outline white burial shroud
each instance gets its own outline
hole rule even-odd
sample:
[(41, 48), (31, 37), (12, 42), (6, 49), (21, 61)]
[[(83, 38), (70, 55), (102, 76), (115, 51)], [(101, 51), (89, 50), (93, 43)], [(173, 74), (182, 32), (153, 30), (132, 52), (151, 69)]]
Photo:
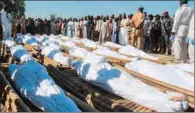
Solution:
[(20, 91), (21, 95), (26, 98), (30, 101), (36, 106), (42, 110), (46, 112), (80, 112), (79, 108), (76, 105), (70, 98), (65, 95), (63, 90), (58, 86), (57, 86), (53, 80), (48, 74), (45, 68), (46, 67), (44, 67), (35, 61), (28, 61), (21, 65), (12, 64), (9, 66), (9, 70), (11, 77), (11, 78), (15, 85), (17, 90)]
[(97, 48), (99, 44), (97, 43), (99, 42), (95, 42), (87, 39), (82, 39), (82, 42), (84, 46), (92, 48)]
[(48, 46), (47, 46), (43, 48), (41, 54), (46, 56), (47, 57), (48, 57), (59, 63), (67, 66), (71, 66), (71, 58), (64, 55), (63, 53), (56, 49), (52, 47)]
[(62, 43), (64, 44), (63, 45), (69, 48), (71, 48), (77, 45), (76, 44), (76, 43), (72, 41), (66, 41)]
[(30, 34), (26, 34), (26, 36), (25, 34), (22, 41), (24, 44), (28, 44), (32, 45), (37, 46), (37, 42), (35, 38), (35, 37)]
[(90, 52), (87, 50), (83, 48), (77, 47), (79, 46), (75, 46), (69, 50), (69, 53), (70, 55), (82, 58), (86, 57)]
[(107, 91), (115, 94), (124, 98), (132, 101), (136, 103), (152, 109), (157, 111), (166, 112), (183, 111), (188, 108), (186, 107), (188, 106), (186, 101), (182, 101), (174, 102), (169, 99), (175, 94), (173, 93), (166, 94), (150, 86), (135, 78), (131, 75), (124, 71), (117, 68), (113, 67), (108, 63), (106, 58), (102, 56), (91, 54), (87, 55), (83, 60), (73, 62), (72, 65), (80, 76), (86, 81), (91, 83)]
[(118, 58), (126, 60), (130, 60), (130, 58), (126, 56), (122, 55), (121, 54), (106, 47), (100, 47), (96, 50), (92, 52), (96, 54), (112, 57), (117, 58)]
[(116, 48), (120, 48), (124, 47), (124, 46), (111, 42), (107, 42), (102, 45), (104, 46)]
[(133, 61), (129, 63), (126, 64), (125, 67), (131, 70), (135, 71), (144, 75), (158, 80), (172, 85), (176, 86), (193, 91), (194, 91), (194, 77), (188, 73), (182, 70), (171, 67), (169, 67), (165, 65), (163, 65), (148, 61), (144, 60), (140, 60), (136, 61)]
[(22, 63), (25, 62), (29, 61), (30, 60), (34, 60), (34, 59), (22, 45), (18, 45), (10, 48), (11, 54), (14, 58), (19, 59)]
[(194, 63), (188, 64), (180, 63), (182, 64), (170, 64), (166, 66), (174, 67), (181, 70), (191, 73), (194, 73)]
[(11, 38), (7, 38), (6, 40), (3, 40), (4, 44), (9, 48), (13, 47), (15, 44), (16, 46), (16, 44), (13, 39), (14, 38), (9, 37)]
[(159, 58), (153, 56), (146, 53), (142, 51), (137, 48), (134, 47), (130, 45), (126, 45), (128, 46), (122, 47), (123, 48), (119, 49), (119, 53), (131, 56), (137, 56), (148, 59), (155, 60), (159, 60)]

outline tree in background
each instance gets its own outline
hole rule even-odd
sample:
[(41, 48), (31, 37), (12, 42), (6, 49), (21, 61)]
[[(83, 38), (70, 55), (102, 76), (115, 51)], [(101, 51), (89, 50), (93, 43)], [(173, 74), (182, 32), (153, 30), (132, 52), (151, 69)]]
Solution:
[(1, 1), (3, 1), (5, 5), (5, 7), (8, 7), (8, 11), (15, 15), (16, 16), (25, 16), (25, 4), (24, 0), (0, 0)]

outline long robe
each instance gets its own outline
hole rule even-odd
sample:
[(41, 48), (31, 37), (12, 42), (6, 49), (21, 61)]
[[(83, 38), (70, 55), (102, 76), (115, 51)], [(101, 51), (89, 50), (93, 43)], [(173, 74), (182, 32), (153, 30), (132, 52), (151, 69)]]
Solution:
[(99, 36), (101, 28), (103, 21), (102, 20), (98, 20), (96, 23), (94, 34), (94, 39), (96, 42), (99, 38)]
[(68, 35), (69, 37), (73, 37), (73, 33), (74, 29), (73, 30), (74, 25), (72, 21), (69, 21), (68, 24)]
[(193, 13), (192, 19), (191, 19), (189, 28), (188, 37), (190, 38), (189, 41), (188, 51), (190, 62), (190, 63), (194, 63), (194, 45), (192, 44), (192, 40), (194, 40), (194, 15)]
[(68, 23), (65, 23), (65, 34), (63, 35), (68, 36)]
[(116, 43), (117, 33), (118, 27), (116, 22), (114, 20), (113, 22), (113, 28), (112, 37), (111, 41), (114, 43)]
[(80, 35), (80, 26), (79, 22), (75, 22), (75, 37), (79, 37)]
[(99, 38), (99, 42), (101, 43), (105, 43), (105, 41), (109, 34), (108, 29), (108, 23), (106, 22), (104, 22), (101, 27)]
[(115, 23), (111, 22), (113, 23), (108, 23), (108, 36), (106, 40), (107, 41), (111, 41), (112, 39), (113, 27), (114, 25), (113, 24)]
[[(7, 17), (7, 13), (3, 8), (1, 11), (1, 23), (3, 30), (3, 39), (6, 39), (10, 37), (11, 36), (11, 32), (12, 24)], [(9, 14), (9, 16), (10, 16), (10, 15)]]
[(79, 26), (80, 29), (79, 30), (80, 34), (79, 35), (80, 38), (83, 38), (83, 21), (80, 21)]
[(193, 10), (192, 8), (188, 7), (188, 5), (186, 4), (182, 6), (176, 11), (176, 12), (174, 20), (173, 29), (172, 27), (172, 32), (176, 33), (175, 34), (175, 38), (174, 41), (173, 46), (172, 46), (175, 57), (179, 62), (187, 62), (188, 57), (187, 56), (187, 44), (185, 40), (186, 36), (187, 37), (189, 26), (190, 19), (192, 18)]
[(65, 33), (65, 23), (62, 23), (61, 28), (61, 35), (64, 35)]
[(141, 49), (142, 47), (142, 41), (144, 29), (143, 31), (143, 25), (145, 18), (143, 13), (139, 12), (137, 13), (132, 17), (132, 21), (134, 26), (133, 31), (131, 35), (132, 38), (131, 43), (133, 47), (137, 41), (137, 48)]
[(88, 39), (87, 34), (87, 27), (88, 21), (84, 20), (83, 25), (83, 37), (84, 39)]
[(121, 26), (119, 34), (119, 44), (124, 45), (128, 45), (129, 43), (129, 35), (127, 26), (128, 22), (128, 19), (122, 19), (120, 26), (121, 24)]

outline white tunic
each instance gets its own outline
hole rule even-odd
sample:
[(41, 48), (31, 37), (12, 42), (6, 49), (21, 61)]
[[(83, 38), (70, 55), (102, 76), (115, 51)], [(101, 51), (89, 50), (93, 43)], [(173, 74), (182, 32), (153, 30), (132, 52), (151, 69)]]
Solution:
[(190, 39), (189, 45), (188, 48), (188, 52), (190, 60), (190, 63), (193, 63), (194, 61), (194, 46), (191, 42), (193, 39), (194, 41), (194, 13), (190, 22), (188, 36)]
[(7, 13), (3, 8), (1, 11), (1, 22), (3, 30), (3, 39), (6, 39), (10, 37), (11, 35), (11, 25), (7, 17)]
[(129, 36), (127, 24), (129, 20), (127, 19), (122, 19), (121, 24), (122, 27), (120, 28), (119, 39), (119, 43), (122, 45), (128, 45), (129, 43)]
[(185, 38), (186, 38), (188, 33), (188, 29), (189, 23), (193, 13), (193, 9), (187, 6), (189, 5), (186, 4), (182, 6), (176, 11), (176, 12), (174, 20), (173, 29), (172, 27), (172, 32), (176, 33), (175, 34), (175, 39), (173, 44), (173, 48), (172, 46), (175, 56), (175, 58), (181, 62), (186, 62), (187, 60), (187, 43), (185, 42)]

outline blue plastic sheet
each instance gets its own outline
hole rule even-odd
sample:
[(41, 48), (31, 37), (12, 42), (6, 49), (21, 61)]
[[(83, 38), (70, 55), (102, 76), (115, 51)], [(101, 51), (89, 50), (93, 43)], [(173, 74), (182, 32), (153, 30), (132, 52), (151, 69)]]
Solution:
[(12, 64), (9, 66), (9, 70), (12, 80), (13, 80), (16, 87), (24, 97), (31, 101), (34, 105), (46, 112), (79, 112), (81, 111), (71, 99), (65, 95), (65, 94), (61, 88), (57, 86), (53, 80), (48, 74), (45, 68), (46, 67), (44, 67), (35, 61), (28, 61), (21, 65)]

